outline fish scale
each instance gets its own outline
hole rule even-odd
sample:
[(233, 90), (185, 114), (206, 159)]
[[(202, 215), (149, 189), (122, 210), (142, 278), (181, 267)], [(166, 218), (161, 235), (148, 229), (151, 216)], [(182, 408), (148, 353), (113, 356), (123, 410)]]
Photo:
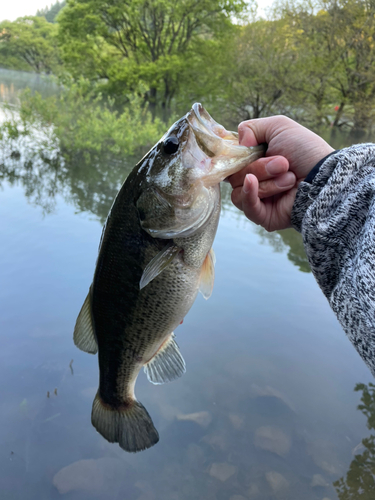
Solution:
[[(143, 181), (141, 173), (124, 185), (124, 191), (119, 193), (106, 226), (106, 237), (99, 254), (97, 267), (101, 270), (95, 274), (93, 293), (93, 316), (99, 349), (99, 366), (110, 366), (110, 376), (107, 370), (101, 370), (99, 393), (102, 402), (120, 407), (128, 397), (128, 389), (134, 376), (134, 372), (140, 369), (138, 358), (146, 362), (148, 351), (153, 351), (178, 325), (189, 309), (198, 291), (197, 284), (201, 266), (197, 266), (195, 276), (191, 269), (183, 273), (184, 266), (178, 261), (172, 265), (150, 283), (146, 289), (140, 291), (138, 285), (145, 266), (158, 253), (165, 243), (152, 238), (140, 227), (134, 205), (134, 195)], [(123, 351), (123, 356), (119, 356), (119, 339), (132, 346), (131, 350)], [(190, 237), (188, 246), (194, 247), (196, 238)], [(204, 255), (210, 250), (212, 240), (203, 251)], [(118, 231), (117, 219), (122, 221), (122, 229)], [(172, 310), (174, 314), (166, 313)]]
[(212, 246), (220, 216), (220, 195), (219, 182), (264, 153), (264, 147), (248, 148), (238, 145), (237, 137), (216, 123), (200, 105), (196, 104), (188, 114), (173, 125), (165, 135), (133, 170), (119, 191), (104, 226), (92, 285), (77, 320), (74, 335), (74, 342), (81, 349), (94, 354), (98, 351), (99, 371), (99, 388), (93, 404), (92, 422), (97, 431), (109, 441), (118, 443), (125, 451), (136, 452), (152, 446), (160, 439), (150, 416), (142, 404), (135, 398), (134, 387), (140, 369), (144, 366), (148, 379), (155, 384), (170, 382), (185, 373), (185, 363), (172, 333), (187, 314), (200, 290), (206, 299), (211, 295), (214, 276), (214, 257)]

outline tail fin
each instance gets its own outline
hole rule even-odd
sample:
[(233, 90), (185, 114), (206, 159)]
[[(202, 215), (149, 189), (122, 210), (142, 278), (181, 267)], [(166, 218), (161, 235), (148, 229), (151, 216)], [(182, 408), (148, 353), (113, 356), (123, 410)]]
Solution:
[(119, 443), (120, 447), (129, 452), (137, 452), (151, 447), (159, 441), (159, 436), (147, 411), (142, 404), (135, 400), (132, 403), (128, 408), (122, 410), (112, 409), (107, 405), (104, 405), (97, 393), (93, 403), (92, 414), (91, 420), (93, 425), (100, 434), (110, 442)]

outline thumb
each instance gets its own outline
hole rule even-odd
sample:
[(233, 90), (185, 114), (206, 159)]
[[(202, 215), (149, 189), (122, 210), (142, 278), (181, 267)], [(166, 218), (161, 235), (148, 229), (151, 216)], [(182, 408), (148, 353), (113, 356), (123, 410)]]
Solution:
[(282, 119), (287, 117), (266, 117), (245, 121), (240, 123), (238, 127), (239, 139), (239, 144), (249, 147), (257, 145), (263, 143), (269, 143), (274, 132), (277, 127), (277, 123)]

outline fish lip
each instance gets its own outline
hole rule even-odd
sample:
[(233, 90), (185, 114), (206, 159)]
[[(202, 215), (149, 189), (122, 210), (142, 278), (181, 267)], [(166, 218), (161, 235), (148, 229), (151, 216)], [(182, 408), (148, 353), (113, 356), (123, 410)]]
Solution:
[[(202, 118), (203, 111), (204, 112), (206, 112), (208, 114), (205, 109), (202, 105), (201, 103), (194, 103), (192, 107), (191, 113), (192, 117), (197, 119), (199, 124), (205, 128), (207, 128)], [(212, 121), (212, 118), (209, 114), (209, 117)]]
[(233, 145), (239, 145), (238, 138), (238, 134), (239, 133), (227, 130), (224, 126), (215, 121), (201, 103), (194, 103), (190, 112), (191, 117), (189, 121), (191, 125), (191, 120), (195, 118), (197, 120), (200, 127), (202, 131), (204, 130), (208, 132), (219, 140), (223, 140), (227, 143), (233, 143)]
[[(195, 135), (197, 135), (197, 127), (200, 132), (204, 132), (219, 140), (233, 140), (238, 145), (238, 134), (227, 130), (221, 125), (214, 120), (201, 103), (194, 103), (191, 110), (187, 116), (188, 121)], [(214, 152), (211, 153), (214, 155)]]
[[(211, 131), (212, 131), (211, 126), (216, 125), (218, 125), (209, 114), (202, 105), (201, 103), (194, 103), (190, 112), (192, 119), (196, 118), (201, 128)], [(203, 115), (207, 115), (208, 121), (210, 126), (207, 126), (207, 121), (205, 122), (203, 118)]]
[[(201, 157), (200, 161), (197, 165), (203, 175), (209, 175), (213, 168), (213, 159), (219, 155), (223, 145), (224, 140), (230, 133), (225, 130), (223, 126), (217, 123), (210, 115), (200, 103), (194, 103), (191, 110), (187, 113), (186, 117), (190, 131), (195, 140), (194, 142), (201, 152)], [(191, 152), (195, 149), (190, 146), (191, 156), (195, 155)], [(231, 138), (236, 139), (232, 135)]]
[(200, 103), (195, 103), (186, 117), (195, 139), (197, 145), (206, 156), (207, 160), (204, 164), (199, 175), (199, 179), (206, 187), (217, 184), (222, 181), (227, 177), (239, 171), (251, 162), (264, 155), (266, 149), (262, 145), (249, 148), (239, 144), (238, 134), (227, 130), (213, 119)]

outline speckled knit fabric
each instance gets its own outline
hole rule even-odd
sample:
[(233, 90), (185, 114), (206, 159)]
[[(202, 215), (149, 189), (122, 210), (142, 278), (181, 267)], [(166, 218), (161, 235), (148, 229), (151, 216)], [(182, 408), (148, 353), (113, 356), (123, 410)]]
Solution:
[(375, 144), (363, 144), (344, 149), (329, 157), (323, 164), (311, 183), (302, 182), (298, 190), (292, 213), (292, 225), (302, 234), (305, 248), (312, 271), (350, 340), (375, 376)]

